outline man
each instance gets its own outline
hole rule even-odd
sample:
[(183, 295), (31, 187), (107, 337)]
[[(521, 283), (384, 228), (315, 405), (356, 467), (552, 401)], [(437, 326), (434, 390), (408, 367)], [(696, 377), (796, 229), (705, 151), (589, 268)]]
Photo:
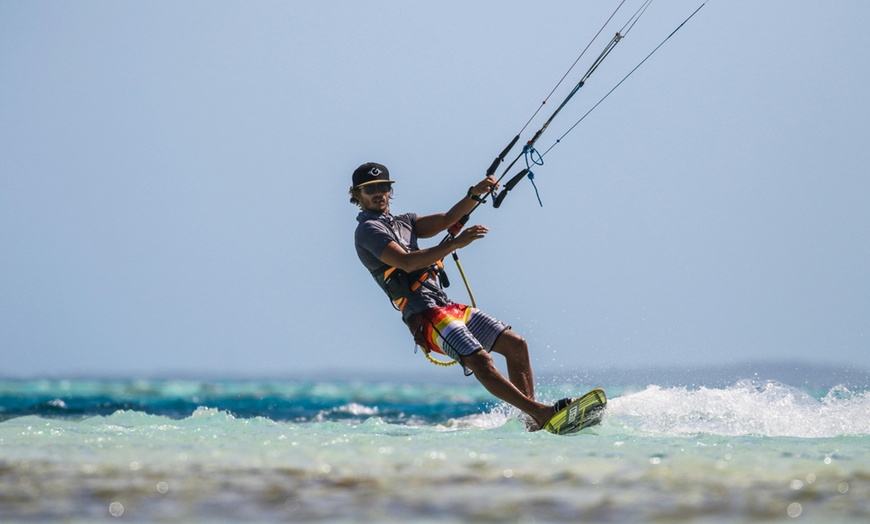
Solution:
[[(389, 206), (394, 181), (390, 180), (388, 169), (381, 164), (370, 162), (360, 166), (353, 172), (350, 201), (361, 208), (355, 235), (356, 250), (361, 261), (402, 314), (403, 320), (424, 350), (443, 353), (460, 362), (467, 374), (473, 373), (485, 388), (496, 397), (516, 407), (531, 418), (530, 429), (535, 430), (542, 428), (566, 401), (550, 406), (535, 401), (532, 371), (526, 341), (500, 321), (475, 308), (451, 302), (439, 285), (436, 277), (442, 259), (454, 251), (484, 237), (489, 230), (483, 225), (474, 225), (467, 228), (456, 237), (429, 248), (418, 248), (418, 238), (430, 238), (445, 231), (473, 209), (480, 197), (499, 185), (491, 175), (468, 189), (467, 195), (445, 213), (421, 216), (411, 213), (392, 216)], [(501, 354), (506, 360), (509, 378), (505, 378), (495, 366), (490, 352)]]

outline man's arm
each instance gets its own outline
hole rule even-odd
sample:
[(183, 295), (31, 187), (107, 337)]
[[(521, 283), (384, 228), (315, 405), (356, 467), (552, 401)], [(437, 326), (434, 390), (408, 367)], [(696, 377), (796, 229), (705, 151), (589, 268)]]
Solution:
[(467, 246), (474, 241), (484, 237), (488, 230), (485, 226), (475, 225), (467, 228), (458, 236), (432, 247), (411, 252), (407, 252), (394, 241), (387, 245), (380, 256), (380, 260), (387, 265), (399, 268), (409, 273), (429, 266), (442, 259), (457, 249)]
[[(419, 238), (430, 238), (444, 231), (457, 222), (465, 215), (474, 209), (477, 202), (468, 195), (451, 208), (448, 212), (430, 215), (422, 217), (418, 217), (416, 224), (416, 233)], [(471, 195), (479, 196), (488, 193), (493, 187), (498, 188), (496, 180), (493, 176), (489, 176), (471, 188)], [(455, 248), (445, 253), (445, 256), (456, 249)], [(436, 259), (434, 260), (440, 260), (443, 256)], [(427, 264), (420, 267), (426, 267)]]

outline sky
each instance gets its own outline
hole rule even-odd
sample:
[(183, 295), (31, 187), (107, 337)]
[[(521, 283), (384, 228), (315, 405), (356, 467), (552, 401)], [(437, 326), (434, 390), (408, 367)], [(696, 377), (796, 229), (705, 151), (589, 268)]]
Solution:
[[(449, 210), (523, 127), (618, 5), (618, 1), (480, 2), (78, 1), (4, 0), (0, 13), (0, 377), (320, 376), (374, 373), (402, 377), (460, 374), (426, 362), (390, 304), (355, 256), (353, 240), (357, 211), (346, 195), (354, 167), (372, 160), (387, 165), (396, 183), (392, 211), (428, 214)], [(526, 179), (496, 208), (481, 205), (469, 222), (488, 225), (488, 236), (458, 252), (478, 307), (512, 325), (530, 344), (535, 372), (556, 375), (599, 368), (712, 366), (771, 360), (870, 368), (870, 179), (870, 107), (867, 101), (870, 3), (798, 0), (712, 0), (533, 168), (543, 207)], [(699, 6), (700, 0), (655, 1), (535, 144), (545, 151)], [(628, 0), (521, 135), (529, 140), (641, 3)], [(470, 300), (452, 259), (445, 260), (455, 301)]]

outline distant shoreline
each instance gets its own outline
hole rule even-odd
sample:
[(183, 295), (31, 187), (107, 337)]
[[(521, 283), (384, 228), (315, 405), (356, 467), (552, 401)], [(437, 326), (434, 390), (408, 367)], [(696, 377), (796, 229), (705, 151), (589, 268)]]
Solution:
[[(774, 381), (795, 386), (829, 388), (838, 385), (863, 389), (870, 388), (870, 370), (858, 366), (830, 365), (814, 363), (770, 361), (717, 365), (606, 367), (538, 373), (536, 379), (540, 384), (575, 383), (591, 383), (615, 386), (643, 386), (650, 385), (690, 387), (700, 385), (711, 387), (730, 386), (741, 380)], [(254, 381), (277, 382), (332, 382), (337, 381), (431, 383), (461, 383), (470, 379), (458, 372), (430, 367), (409, 373), (405, 370), (374, 372), (356, 372), (349, 370), (310, 371), (267, 375), (246, 374), (237, 376), (222, 373), (181, 371), (144, 374), (140, 376), (119, 373), (111, 375), (90, 375), (79, 373), (66, 375), (22, 376), (0, 376), (0, 381), (60, 381), (64, 380), (125, 381), (147, 381), (250, 382)]]

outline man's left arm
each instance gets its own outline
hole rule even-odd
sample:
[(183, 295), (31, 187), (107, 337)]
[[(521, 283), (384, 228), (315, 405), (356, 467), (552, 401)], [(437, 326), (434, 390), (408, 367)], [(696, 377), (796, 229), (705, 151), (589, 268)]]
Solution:
[(489, 176), (469, 189), (469, 194), (456, 204), (447, 212), (420, 217), (418, 217), (416, 224), (416, 232), (418, 237), (423, 238), (430, 238), (446, 230), (461, 219), (465, 215), (473, 210), (478, 201), (472, 197), (478, 197), (491, 191), (492, 188), (498, 188), (498, 184), (494, 176)]

